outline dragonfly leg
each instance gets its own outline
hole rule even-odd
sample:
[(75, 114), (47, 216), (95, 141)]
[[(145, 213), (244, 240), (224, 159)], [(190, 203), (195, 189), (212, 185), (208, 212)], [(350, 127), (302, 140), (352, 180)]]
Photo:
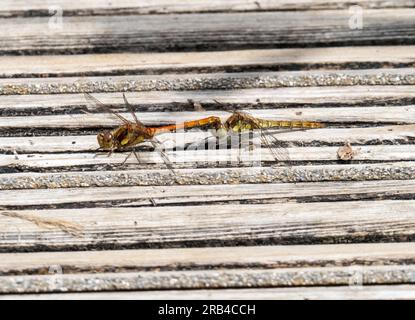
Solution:
[(133, 152), (130, 152), (126, 157), (122, 163), (120, 164), (124, 165), (129, 158)]
[(100, 146), (99, 148), (98, 148), (94, 150), (95, 152), (94, 157), (93, 155), (93, 159), (97, 158), (99, 154), (98, 152), (102, 150)]

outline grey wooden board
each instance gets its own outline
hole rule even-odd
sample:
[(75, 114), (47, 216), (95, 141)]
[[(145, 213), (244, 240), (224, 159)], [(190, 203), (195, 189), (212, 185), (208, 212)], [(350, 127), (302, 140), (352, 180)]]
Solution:
[(358, 5), (364, 8), (391, 8), (410, 7), (415, 5), (414, 0), (396, 0), (392, 1), (378, 0), (359, 0), (355, 1), (345, 0), (338, 1), (330, 0), (303, 0), (299, 1), (281, 0), (259, 0), (255, 2), (247, 0), (229, 0), (225, 1), (219, 0), (202, 1), (176, 0), (172, 1), (162, 0), (118, 0), (115, 4), (106, 0), (96, 0), (84, 2), (74, 2), (66, 0), (50, 0), (46, 3), (41, 0), (33, 0), (29, 2), (21, 0), (4, 0), (0, 12), (0, 17), (27, 16), (29, 11), (31, 16), (45, 16), (52, 8), (57, 7), (61, 8), (63, 15), (100, 15), (123, 14), (151, 14), (199, 12), (217, 12), (287, 10), (342, 9), (347, 8), (352, 5)]
[(349, 22), (351, 16), (348, 10), (295, 11), (279, 12), (216, 13), (192, 14), (146, 15), (138, 17), (133, 15), (82, 17), (66, 17), (62, 20), (63, 24), (56, 23), (48, 17), (32, 18), (6, 18), (1, 23), (2, 27), (0, 35), (1, 53), (65, 53), (103, 51), (161, 51), (233, 49), (250, 48), (267, 48), (287, 46), (344, 45), (375, 44), (414, 44), (414, 9), (365, 9), (364, 29), (350, 29)]
[[(2, 134), (23, 135), (29, 128), (42, 129), (83, 128), (115, 126), (103, 115), (50, 115), (54, 112), (78, 112), (85, 102), (80, 92), (112, 92), (100, 95), (121, 110), (121, 91), (143, 91), (130, 94), (140, 117), (147, 123), (182, 121), (213, 114), (226, 115), (213, 106), (212, 96), (253, 110), (256, 116), (333, 122), (333, 128), (282, 135), (293, 161), (311, 162), (303, 165), (245, 168), (214, 168), (218, 160), (236, 156), (234, 150), (209, 150), (209, 169), (190, 169), (160, 170), (161, 160), (155, 153), (142, 151), (139, 155), (146, 160), (138, 166), (132, 161), (125, 167), (115, 165), (125, 154), (103, 159), (93, 158), (96, 141), (94, 135), (81, 137), (81, 130), (68, 137), (3, 137), (0, 141), (2, 151), (10, 153), (0, 155), (0, 172), (17, 172), (0, 174), (0, 251), (75, 250), (70, 252), (0, 253), (0, 290), (6, 293), (104, 290), (100, 294), (113, 294), (110, 290), (131, 290), (137, 296), (143, 293), (137, 290), (152, 290), (153, 297), (162, 294), (157, 290), (192, 289), (184, 292), (198, 296), (209, 295), (206, 288), (217, 287), (224, 296), (235, 297), (236, 292), (223, 288), (263, 288), (277, 286), (317, 286), (317, 296), (321, 298), (325, 286), (336, 285), (331, 291), (350, 298), (351, 291), (367, 290), (358, 283), (383, 285), (368, 287), (380, 297), (411, 297), (415, 270), (412, 243), (403, 243), (414, 239), (413, 200), (414, 180), (412, 133), (414, 94), (414, 46), (388, 47), (378, 55), (379, 48), (345, 48), (341, 59), (337, 58), (342, 48), (322, 49), (304, 49), (290, 57), (290, 50), (258, 50), (226, 52), (161, 54), (150, 58), (145, 54), (124, 53), (107, 56), (74, 56), (62, 63), (66, 56), (50, 56), (40, 63), (38, 57), (0, 57), (0, 63), (9, 66), (0, 76), (21, 78), (0, 80), (0, 105), (2, 116)], [(186, 7), (181, 0), (166, 3), (148, 0), (137, 5), (124, 0), (113, 6), (98, 0), (81, 5), (63, 0), (64, 16), (62, 29), (46, 16), (49, 9), (38, 3), (7, 2), (0, 10), (2, 53), (71, 53), (75, 52), (216, 49), (294, 46), (414, 43), (414, 1), (359, 1), (365, 9), (364, 30), (351, 30), (348, 25), (351, 14), (348, 1), (266, 1), (198, 2)], [(309, 244), (305, 246), (122, 250), (93, 252), (76, 250), (95, 249), (276, 244), (298, 244)], [(356, 161), (388, 161), (384, 163), (335, 164), (337, 147), (349, 139), (354, 144)], [(189, 97), (207, 103), (208, 113), (160, 113), (164, 109), (174, 111), (192, 108), (186, 101)], [(186, 156), (192, 165), (203, 160), (202, 150), (173, 153)], [(52, 267), (64, 266), (65, 276), (46, 275)], [(369, 244), (325, 246), (313, 244), (373, 242)], [(196, 141), (207, 134), (194, 132), (185, 139)], [(168, 148), (177, 136), (161, 135)], [(141, 73), (181, 73), (161, 76), (137, 76)], [(292, 68), (303, 71), (271, 73), (262, 70), (288, 70)], [(360, 128), (368, 123), (381, 123), (380, 127)], [(331, 161), (329, 165), (315, 165), (310, 161)], [(23, 79), (40, 76), (58, 76), (63, 78)], [(268, 151), (261, 150), (262, 158), (272, 160)], [(92, 166), (95, 171), (85, 172), (83, 166)], [(168, 90), (164, 92), (147, 92), (142, 90)], [(399, 288), (399, 295), (392, 293), (393, 287)], [(340, 123), (354, 128), (338, 128)], [(79, 81), (78, 75), (91, 75)], [(240, 27), (242, 18), (248, 29)], [(403, 126), (389, 126), (385, 124), (408, 124)], [(294, 88), (276, 88), (281, 86), (299, 86)], [(322, 68), (334, 70), (307, 71)]]
[[(17, 152), (26, 152), (18, 146), (7, 148), (11, 153), (13, 149), (16, 154), (0, 155), (0, 166), (18, 169), (47, 170), (47, 168), (58, 168), (70, 170), (84, 166), (91, 166), (118, 165), (120, 169), (136, 169), (156, 164), (164, 168), (164, 158), (157, 152), (144, 152), (136, 151), (140, 162), (133, 156), (126, 159), (130, 152), (115, 153), (108, 157), (104, 154), (98, 153), (47, 153), (39, 154), (35, 153), (17, 154)], [(265, 148), (248, 150), (236, 148), (232, 149), (210, 150), (201, 149), (197, 150), (175, 151), (165, 151), (165, 155), (176, 168), (183, 168), (191, 166), (230, 167), (259, 165), (260, 162), (269, 162), (278, 163), (274, 155), (270, 150)], [(411, 145), (394, 146), (386, 145), (373, 146), (359, 145), (352, 148), (355, 153), (353, 161), (415, 161), (415, 146)], [(281, 151), (289, 156), (283, 160), (292, 162), (303, 161), (328, 161), (332, 162), (339, 161), (338, 154), (339, 147), (293, 147), (282, 150), (276, 147), (274, 151)]]
[(415, 222), (413, 213), (415, 206), (415, 202), (411, 200), (384, 200), (380, 201), (360, 201), (308, 203), (283, 203), (276, 205), (237, 205), (174, 206), (138, 208), (105, 208), (30, 210), (0, 210), (0, 250), (5, 251), (52, 250), (98, 248), (162, 247), (194, 245), (228, 245), (245, 243), (290, 244), (364, 242), (380, 241), (412, 241), (415, 234)]
[(415, 85), (415, 74), (413, 68), (397, 68), (395, 69), (340, 70), (283, 71), (279, 72), (248, 72), (192, 74), (142, 75), (99, 77), (77, 77), (47, 78), (43, 79), (35, 78), (0, 79), (0, 95), (27, 94), (45, 94), (78, 93), (87, 92), (92, 93), (103, 92), (138, 91), (194, 90), (222, 90), (262, 88), (330, 86), (385, 85)]
[(277, 268), (295, 268), (344, 266), (343, 267), (363, 265), (412, 265), (415, 260), (415, 243), (378, 243), (370, 244), (304, 245), (276, 246), (219, 247), (213, 248), (148, 249), (65, 252), (4, 253), (0, 254), (0, 275), (49, 274), (55, 270), (60, 270), (63, 274), (80, 273), (102, 273), (106, 272), (188, 270), (256, 268), (272, 269)]
[(368, 284), (413, 284), (415, 276), (415, 265), (407, 266), (371, 266), (337, 267), (288, 268), (265, 270), (249, 269), (227, 270), (179, 271), (120, 273), (53, 275), (38, 276), (40, 275), (10, 276), (0, 277), (0, 293), (27, 293), (60, 292), (105, 291), (124, 290), (188, 289), (237, 288), (249, 288), (308, 286), (351, 285), (356, 288)]
[(10, 295), (0, 295), (0, 300), (68, 300), (93, 300), (97, 299), (102, 300), (115, 300), (119, 299), (124, 300), (192, 300), (192, 299), (199, 300), (399, 300), (411, 300), (415, 299), (415, 285), (377, 285), (375, 286), (338, 286), (316, 287), (302, 287), (245, 289), (226, 289), (172, 290), (127, 291), (109, 292), (73, 293), (16, 294)]
[[(180, 91), (140, 92), (129, 92), (125, 93), (128, 100), (134, 107), (149, 111), (160, 110), (159, 106), (167, 110), (171, 109), (173, 103), (188, 104), (188, 99), (199, 101), (202, 105), (215, 103), (214, 99), (226, 104), (244, 104), (248, 107), (259, 108), (262, 104), (273, 104), (277, 107), (281, 105), (335, 106), (347, 104), (358, 105), (370, 105), (383, 104), (393, 101), (406, 100), (415, 101), (415, 93), (414, 86), (383, 86), (378, 86), (313, 87), (291, 88), (253, 89), (229, 90)], [(27, 109), (28, 113), (35, 111), (41, 114), (48, 110), (54, 112), (67, 112), (76, 107), (85, 106), (87, 102), (83, 94), (55, 94), (49, 95), (37, 94), (29, 95), (0, 95), (0, 108), (4, 113), (23, 112)], [(122, 92), (112, 93), (93, 93), (93, 96), (105, 104), (117, 107), (123, 106)]]
[(194, 52), (142, 53), (124, 53), (104, 54), (29, 56), (0, 56), (0, 64), (2, 68), (0, 72), (0, 77), (27, 77), (93, 75), (107, 74), (177, 72), (195, 71), (200, 72), (219, 70), (248, 70), (252, 68), (260, 69), (313, 68), (329, 68), (338, 69), (344, 66), (355, 67), (374, 66), (411, 66), (415, 64), (415, 46), (368, 46), (356, 47), (303, 48), (291, 49), (236, 50), (232, 51)]
[(408, 180), (415, 179), (415, 169), (413, 161), (403, 162), (392, 162), (365, 164), (336, 164), (287, 166), (230, 168), (184, 169), (174, 169), (175, 174), (166, 169), (138, 169), (124, 168), (120, 170), (75, 171), (65, 172), (58, 171), (44, 172), (4, 173), (0, 175), (0, 190), (15, 189), (64, 188), (95, 187), (138, 186), (153, 186), (207, 184), (255, 184), (262, 183), (295, 182), (340, 181), (387, 180)]
[(147, 187), (143, 186), (129, 187), (73, 188), (51, 189), (7, 190), (0, 191), (0, 206), (4, 208), (11, 207), (18, 207), (37, 206), (41, 207), (52, 206), (96, 206), (103, 202), (112, 207), (176, 205), (208, 204), (218, 202), (253, 202), (258, 203), (262, 201), (269, 203), (303, 201), (345, 200), (368, 199), (376, 198), (381, 199), (389, 196), (406, 197), (415, 195), (415, 182), (411, 180), (385, 180), (383, 181), (357, 181), (296, 183), (256, 184), (222, 185), (219, 189), (218, 185), (192, 186), (157, 186)]

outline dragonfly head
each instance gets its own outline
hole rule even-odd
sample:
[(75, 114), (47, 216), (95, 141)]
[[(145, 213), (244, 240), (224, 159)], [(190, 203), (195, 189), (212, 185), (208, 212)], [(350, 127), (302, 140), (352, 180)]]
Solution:
[(116, 146), (116, 142), (112, 133), (113, 132), (106, 130), (108, 131), (103, 131), (98, 134), (97, 137), (98, 143), (100, 147), (100, 149), (107, 150), (111, 150), (115, 148)]

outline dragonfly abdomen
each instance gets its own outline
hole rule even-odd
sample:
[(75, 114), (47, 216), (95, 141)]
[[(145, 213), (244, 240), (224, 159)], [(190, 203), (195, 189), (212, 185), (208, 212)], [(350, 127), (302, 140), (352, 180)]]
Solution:
[(323, 123), (310, 121), (289, 120), (285, 121), (268, 120), (258, 119), (260, 123), (260, 127), (264, 128), (300, 128), (309, 129), (320, 128), (324, 128), (325, 126)]

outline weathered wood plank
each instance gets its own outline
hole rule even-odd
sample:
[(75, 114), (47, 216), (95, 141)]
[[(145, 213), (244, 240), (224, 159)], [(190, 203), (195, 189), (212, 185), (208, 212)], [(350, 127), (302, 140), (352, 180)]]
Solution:
[(293, 201), (312, 201), (372, 199), (383, 199), (391, 196), (408, 198), (415, 195), (415, 182), (411, 180), (385, 180), (385, 181), (341, 182), (327, 182), (260, 184), (223, 185), (219, 189), (217, 185), (194, 186), (152, 186), (87, 188), (77, 188), (21, 190), (0, 190), (0, 204), (2, 208), (32, 207), (34, 206), (42, 208), (51, 207), (68, 207), (119, 206), (123, 207), (134, 206), (145, 206), (206, 204), (218, 202), (240, 202), (247, 203), (251, 202), (258, 203), (262, 202), (271, 203)]
[(381, 66), (415, 66), (415, 46), (365, 46), (363, 47), (344, 47), (312, 48), (248, 50), (205, 52), (197, 52), (141, 53), (96, 54), (74, 55), (24, 56), (0, 56), (0, 64), (2, 68), (0, 72), (0, 77), (36, 77), (57, 76), (61, 77), (70, 76), (117, 75), (129, 73), (138, 74), (170, 72), (196, 72), (233, 71), (256, 69), (269, 69), (282, 70), (286, 69), (331, 68), (336, 69), (348, 67), (354, 68), (372, 66), (376, 67)]
[(0, 175), (0, 190), (16, 189), (68, 188), (92, 187), (141, 186), (191, 185), (196, 184), (253, 184), (262, 183), (295, 182), (340, 181), (389, 180), (415, 180), (415, 172), (414, 161), (409, 162), (398, 162), (375, 164), (310, 165), (302, 166), (260, 167), (230, 168), (188, 169), (175, 169), (175, 175), (169, 170), (150, 170), (146, 169), (134, 170), (104, 171), (106, 170), (90, 171), (55, 172), (40, 173), (36, 172), (20, 173), (4, 173)]
[(44, 78), (24, 78), (0, 79), (0, 95), (27, 94), (58, 94), (65, 93), (139, 91), (193, 90), (224, 90), (262, 88), (293, 87), (324, 86), (388, 85), (415, 85), (415, 73), (414, 68), (398, 68), (396, 69), (339, 70), (282, 71), (278, 72), (251, 72), (188, 74), (146, 75), (88, 77)]
[[(8, 148), (11, 153), (13, 148), (16, 154), (0, 155), (0, 167), (8, 167), (23, 170), (40, 170), (50, 168), (72, 169), (84, 166), (102, 166), (107, 165), (122, 168), (144, 168), (151, 164), (158, 164), (164, 168), (164, 158), (157, 152), (136, 152), (140, 160), (139, 164), (135, 157), (130, 157), (126, 160), (129, 153), (115, 153), (108, 157), (104, 155), (99, 156), (95, 153), (68, 153), (18, 154), (16, 150), (23, 151), (18, 146)], [(205, 166), (213, 167), (240, 166), (251, 166), (255, 163), (276, 161), (274, 155), (266, 148), (250, 150), (236, 149), (204, 150), (166, 151), (165, 153), (175, 168), (189, 167), (189, 164), (200, 167)], [(355, 153), (353, 161), (415, 161), (415, 145), (379, 145), (377, 146), (356, 146), (352, 148)], [(290, 147), (283, 150), (289, 156), (285, 161), (295, 162), (314, 161), (338, 161), (338, 147)]]
[(14, 54), (29, 53), (74, 53), (122, 51), (149, 51), (214, 50), (256, 48), (271, 48), (289, 46), (343, 45), (382, 44), (414, 44), (414, 22), (415, 14), (413, 9), (366, 9), (364, 19), (364, 28), (357, 30), (350, 28), (349, 23), (352, 14), (347, 10), (226, 13), (151, 15), (140, 16), (130, 15), (74, 17), (66, 17), (63, 21), (64, 25), (51, 23), (50, 17), (22, 18), (6, 18), (1, 21), (2, 27), (0, 37), (2, 43), (1, 52)]
[(415, 236), (415, 201), (407, 200), (385, 200), (381, 201), (358, 201), (315, 203), (290, 203), (250, 205), (221, 205), (154, 207), (138, 208), (104, 208), (0, 211), (0, 251), (75, 250), (106, 248), (129, 248), (152, 247), (230, 245), (241, 244), (281, 244), (336, 243), (386, 241), (413, 241)]
[(58, 266), (63, 274), (109, 272), (168, 270), (184, 270), (254, 268), (322, 267), (339, 266), (370, 265), (404, 265), (413, 264), (415, 260), (415, 243), (378, 243), (376, 244), (360, 244), (273, 246), (265, 246), (210, 248), (152, 249), (97, 251), (63, 252), (7, 253), (0, 254), (0, 275), (47, 274)]
[[(406, 106), (366, 107), (310, 108), (265, 109), (257, 110), (241, 109), (256, 117), (271, 120), (284, 120), (315, 121), (327, 123), (350, 123), (354, 124), (359, 123), (406, 124), (412, 124), (403, 128), (409, 127), (415, 123), (415, 105), (410, 105)], [(54, 129), (61, 128), (92, 128), (103, 127), (112, 128), (121, 124), (120, 120), (108, 113), (103, 113), (97, 114), (93, 113), (81, 114), (34, 116), (30, 117), (26, 116), (4, 117), (0, 117), (0, 129), (4, 129), (17, 128), (22, 129), (45, 128)], [(140, 121), (149, 126), (156, 126), (166, 124), (182, 123), (188, 121), (205, 118), (211, 116), (217, 116), (221, 118), (223, 122), (230, 117), (231, 113), (218, 110), (203, 112), (149, 112), (135, 113)], [(131, 114), (127, 113), (119, 113), (124, 117), (134, 122), (134, 120)], [(354, 134), (352, 129), (349, 129), (351, 135)], [(326, 131), (336, 129), (325, 129)]]
[(413, 284), (415, 276), (415, 266), (364, 266), (352, 267), (296, 268), (265, 270), (246, 269), (236, 270), (173, 271), (155, 272), (117, 273), (92, 274), (82, 275), (10, 276), (0, 277), (0, 293), (32, 293), (55, 292), (69, 292), (133, 290), (181, 289), (246, 288), (282, 287), (305, 286), (352, 285), (357, 281), (356, 289), (367, 284)]
[(347, 0), (302, 0), (298, 1), (284, 0), (260, 0), (253, 2), (249, 0), (229, 0), (225, 2), (220, 0), (201, 1), (177, 0), (172, 1), (162, 0), (118, 0), (115, 4), (106, 0), (94, 0), (81, 3), (64, 0), (50, 0), (46, 3), (40, 0), (33, 0), (29, 3), (22, 0), (4, 0), (0, 12), (0, 17), (31, 16), (47, 16), (51, 8), (57, 7), (61, 8), (64, 16), (81, 15), (103, 15), (126, 14), (149, 14), (211, 12), (265, 11), (278, 10), (305, 10), (328, 9), (345, 9), (352, 5), (358, 5), (364, 8), (394, 8), (411, 7), (415, 5), (414, 0), (396, 0), (392, 1), (378, 0), (357, 0), (353, 1)]
[(115, 300), (119, 299), (126, 300), (169, 300), (173, 299), (182, 300), (344, 300), (411, 300), (415, 299), (415, 285), (377, 285), (375, 286), (351, 286), (304, 287), (298, 288), (292, 287), (280, 288), (238, 289), (231, 289), (167, 290), (161, 290), (104, 292), (76, 293), (63, 293), (25, 294), (1, 295), (0, 300), (85, 300)]
[[(265, 105), (284, 106), (312, 106), (367, 105), (389, 104), (398, 101), (406, 101), (415, 102), (415, 93), (414, 86), (354, 86), (336, 87), (315, 87), (289, 88), (257, 89), (224, 90), (186, 91), (132, 92), (125, 93), (128, 100), (135, 108), (141, 111), (159, 111), (163, 110), (172, 111), (191, 111), (195, 108), (188, 103), (188, 99), (198, 101), (211, 109), (211, 104), (215, 104), (215, 109), (221, 108), (214, 101), (214, 99), (226, 104), (237, 105), (242, 105), (246, 108), (261, 108)], [(40, 95), (18, 95), (0, 96), (0, 112), (4, 115), (22, 114), (29, 115), (33, 113), (40, 114), (44, 113), (69, 112), (76, 108), (85, 107), (86, 101), (83, 94), (62, 94)], [(94, 97), (106, 104), (113, 106), (115, 110), (119, 110), (123, 105), (122, 92), (114, 93), (93, 93)], [(180, 108), (175, 107), (174, 104), (180, 104)]]

